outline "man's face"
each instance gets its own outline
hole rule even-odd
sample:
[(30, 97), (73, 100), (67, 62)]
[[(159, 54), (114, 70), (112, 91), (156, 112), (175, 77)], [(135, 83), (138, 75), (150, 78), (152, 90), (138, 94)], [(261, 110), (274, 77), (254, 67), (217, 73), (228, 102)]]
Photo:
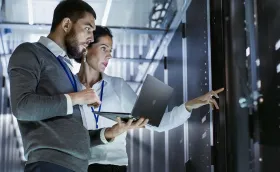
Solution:
[(95, 29), (95, 20), (93, 16), (89, 13), (85, 13), (84, 17), (76, 21), (78, 22), (74, 23), (70, 31), (66, 34), (65, 39), (65, 44), (67, 53), (70, 57), (71, 58), (79, 59), (82, 57), (83, 53), (87, 47), (89, 43), (94, 41), (93, 38), (93, 32)]

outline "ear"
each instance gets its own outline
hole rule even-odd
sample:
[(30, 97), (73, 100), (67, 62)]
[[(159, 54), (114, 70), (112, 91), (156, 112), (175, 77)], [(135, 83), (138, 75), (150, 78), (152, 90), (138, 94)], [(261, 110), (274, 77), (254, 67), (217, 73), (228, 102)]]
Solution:
[(72, 20), (71, 22), (70, 18), (64, 18), (62, 21), (62, 28), (66, 34), (67, 33), (71, 30), (71, 29), (73, 25)]

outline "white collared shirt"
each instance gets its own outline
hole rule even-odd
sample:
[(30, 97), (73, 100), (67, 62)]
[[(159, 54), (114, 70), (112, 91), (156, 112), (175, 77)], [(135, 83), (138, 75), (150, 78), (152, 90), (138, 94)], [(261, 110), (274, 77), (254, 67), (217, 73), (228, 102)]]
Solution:
[[(71, 59), (69, 58), (64, 50), (52, 40), (46, 37), (42, 36), (41, 36), (38, 42), (40, 43), (50, 50), (56, 57), (60, 56), (62, 57), (64, 61), (72, 72), (73, 72), (73, 67)], [(72, 114), (73, 112), (73, 106), (72, 101), (69, 95), (68, 94), (64, 94), (66, 98), (67, 102), (67, 114)]]
[[(121, 78), (116, 77), (112, 77), (102, 73), (102, 79), (104, 83), (103, 97), (101, 111), (112, 112), (119, 112), (130, 113), (132, 110), (137, 98), (136, 94), (128, 84)], [(100, 136), (102, 141), (106, 144), (95, 146), (90, 149), (91, 153), (91, 157), (88, 164), (92, 164), (96, 163), (101, 164), (124, 165), (128, 165), (128, 157), (126, 151), (126, 132), (117, 137), (111, 142), (107, 142), (104, 136), (104, 132), (101, 132)], [(191, 113), (187, 111), (184, 104), (173, 108), (172, 111), (164, 114), (159, 127), (146, 126), (146, 129), (157, 131), (159, 132), (166, 131), (179, 126), (186, 122), (189, 117)], [(89, 130), (96, 130), (96, 122), (93, 114), (90, 107), (84, 104), (81, 108), (81, 112), (83, 117), (83, 125)], [(103, 117), (99, 116), (98, 124), (99, 128), (103, 128), (112, 127), (116, 122)], [(99, 96), (100, 94), (102, 81), (100, 81), (92, 87)], [(81, 90), (85, 89), (85, 86), (78, 82), (78, 89)], [(78, 77), (76, 75), (76, 80), (79, 81)], [(98, 111), (97, 107), (94, 111)]]

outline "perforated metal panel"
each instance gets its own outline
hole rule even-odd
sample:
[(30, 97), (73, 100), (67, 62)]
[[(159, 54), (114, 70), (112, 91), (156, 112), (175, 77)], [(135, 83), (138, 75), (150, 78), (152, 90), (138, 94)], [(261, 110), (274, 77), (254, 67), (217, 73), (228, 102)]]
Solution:
[[(186, 15), (186, 24), (187, 51), (188, 83), (188, 99), (192, 99), (200, 95), (207, 93), (211, 87), (211, 74), (208, 72), (211, 72), (211, 63), (209, 53), (209, 46), (208, 9), (208, 1), (199, 0), (197, 1), (192, 1)], [(211, 141), (212, 137), (211, 124), (211, 113), (208, 105), (203, 107), (194, 111), (189, 121), (189, 159), (192, 163), (195, 171), (200, 172), (211, 172)]]

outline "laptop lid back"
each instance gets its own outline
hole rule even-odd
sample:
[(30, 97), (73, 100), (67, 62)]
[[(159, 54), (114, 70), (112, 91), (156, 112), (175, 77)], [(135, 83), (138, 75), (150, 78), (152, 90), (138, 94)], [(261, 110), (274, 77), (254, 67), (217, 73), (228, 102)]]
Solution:
[(153, 126), (159, 126), (160, 123), (169, 101), (171, 97), (173, 92), (173, 88), (172, 88), (156, 78), (148, 74), (144, 82), (141, 90), (137, 100), (133, 109), (131, 115), (136, 118), (142, 117), (150, 119), (149, 120), (149, 124)]

